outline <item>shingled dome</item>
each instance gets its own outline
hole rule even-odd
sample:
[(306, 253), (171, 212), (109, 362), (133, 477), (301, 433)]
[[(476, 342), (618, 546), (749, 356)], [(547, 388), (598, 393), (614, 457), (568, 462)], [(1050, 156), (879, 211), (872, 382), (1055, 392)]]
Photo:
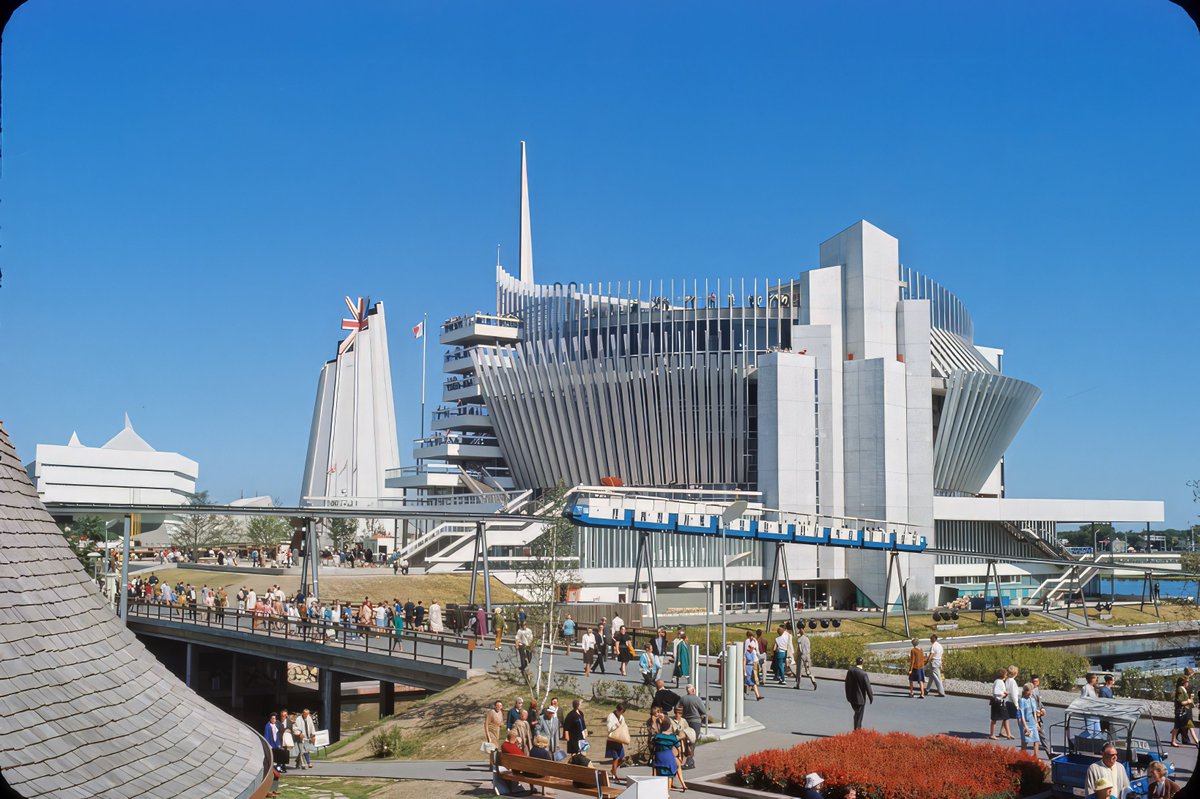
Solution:
[(0, 766), (4, 779), (21, 798), (118, 799), (138, 797), (175, 797), (247, 799), (263, 796), (269, 788), (269, 753), (262, 738), (245, 725), (206, 702), (163, 667), (109, 609), (38, 498), (4, 428), (0, 424)]

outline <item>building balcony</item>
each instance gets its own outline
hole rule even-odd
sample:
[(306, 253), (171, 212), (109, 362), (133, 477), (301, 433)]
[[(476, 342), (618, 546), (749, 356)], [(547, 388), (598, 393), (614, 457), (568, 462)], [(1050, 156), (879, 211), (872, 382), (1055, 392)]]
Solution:
[(442, 400), (447, 403), (461, 402), (478, 403), (483, 402), (483, 395), (481, 387), (474, 376), (467, 375), (465, 376), (453, 376), (444, 381)]
[(462, 405), (440, 408), (434, 412), (432, 420), (432, 429), (436, 431), (459, 430), (467, 431), (488, 430), (493, 429), (493, 422), (485, 405), (479, 404), (466, 404)]
[(507, 357), (507, 352), (504, 348), (482, 345), (476, 345), (446, 352), (444, 356), (444, 372), (452, 374), (462, 374), (473, 372), (474, 366), (472, 354), (477, 352)]
[(513, 343), (520, 339), (520, 320), (514, 317), (504, 317), (477, 313), (453, 318), (443, 323), (439, 340), (443, 345), (462, 346), (489, 343)]
[(499, 460), (503, 458), (503, 453), (495, 436), (487, 433), (461, 433), (454, 432), (427, 437), (414, 442), (413, 456), (418, 460), (478, 461), (485, 460)]
[[(391, 488), (434, 489), (462, 490), (468, 487), (463, 478), (463, 470), (454, 464), (444, 463), (424, 463), (413, 466), (401, 467), (385, 470), (385, 487)], [(476, 480), (486, 485), (507, 491), (515, 488), (515, 483), (507, 467), (488, 467), (486, 476), (477, 470), (468, 468), (467, 473)]]

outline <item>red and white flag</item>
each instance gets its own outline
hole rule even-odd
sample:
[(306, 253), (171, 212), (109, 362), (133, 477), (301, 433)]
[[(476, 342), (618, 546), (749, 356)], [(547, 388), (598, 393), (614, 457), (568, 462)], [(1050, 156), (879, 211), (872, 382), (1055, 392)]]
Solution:
[(419, 339), (424, 335), (425, 329), (425, 322), (423, 321), (412, 328), (413, 333), (415, 338)]

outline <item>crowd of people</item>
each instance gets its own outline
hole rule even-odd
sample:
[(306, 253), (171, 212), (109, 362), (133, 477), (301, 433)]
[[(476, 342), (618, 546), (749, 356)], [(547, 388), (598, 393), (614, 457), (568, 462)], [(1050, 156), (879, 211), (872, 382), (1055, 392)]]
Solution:
[[(636, 732), (630, 729), (624, 704), (618, 704), (595, 732), (604, 736), (604, 754), (610, 784), (624, 784), (619, 768), (632, 757), (648, 764), (656, 775), (668, 777), (671, 790), (678, 783), (680, 790), (688, 789), (682, 771), (695, 767), (695, 750), (708, 709), (693, 685), (688, 685), (683, 695), (671, 690), (660, 677), (654, 684), (655, 690), (647, 720)], [(541, 708), (534, 699), (526, 706), (523, 698), (517, 698), (507, 712), (500, 700), (484, 716), (484, 750), (569, 763), (576, 766), (605, 767), (594, 756), (590, 740), (592, 728), (587, 719), (582, 700), (573, 700), (571, 710), (564, 713), (555, 696)]]

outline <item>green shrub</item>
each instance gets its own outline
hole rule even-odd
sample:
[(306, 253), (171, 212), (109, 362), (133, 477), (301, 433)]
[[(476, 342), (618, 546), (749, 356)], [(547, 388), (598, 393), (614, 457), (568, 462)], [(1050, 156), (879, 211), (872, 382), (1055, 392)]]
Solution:
[(400, 729), (395, 727), (375, 733), (368, 741), (368, 746), (373, 757), (378, 758), (409, 757), (414, 756), (419, 749), (419, 745), (415, 742), (403, 738)]
[(811, 636), (811, 651), (813, 665), (817, 667), (848, 669), (855, 663), (856, 658), (865, 656), (865, 642), (861, 637), (825, 636)]
[(1023, 683), (1034, 674), (1040, 674), (1043, 688), (1059, 690), (1074, 690), (1078, 679), (1087, 673), (1090, 665), (1085, 657), (1051, 648), (1032, 646), (1007, 646), (1002, 645), (965, 649), (947, 647), (943, 665), (943, 673), (947, 678), (989, 683), (995, 679), (999, 669), (1016, 664), (1020, 670), (1019, 682)]
[(598, 680), (592, 687), (592, 699), (597, 702), (611, 705), (622, 704), (629, 708), (650, 708), (653, 698), (655, 688), (639, 683), (624, 683), (606, 680)]
[(1175, 674), (1165, 675), (1147, 674), (1136, 668), (1127, 668), (1118, 673), (1114, 693), (1119, 696), (1142, 699), (1161, 700), (1171, 700), (1174, 695), (1174, 684)]

